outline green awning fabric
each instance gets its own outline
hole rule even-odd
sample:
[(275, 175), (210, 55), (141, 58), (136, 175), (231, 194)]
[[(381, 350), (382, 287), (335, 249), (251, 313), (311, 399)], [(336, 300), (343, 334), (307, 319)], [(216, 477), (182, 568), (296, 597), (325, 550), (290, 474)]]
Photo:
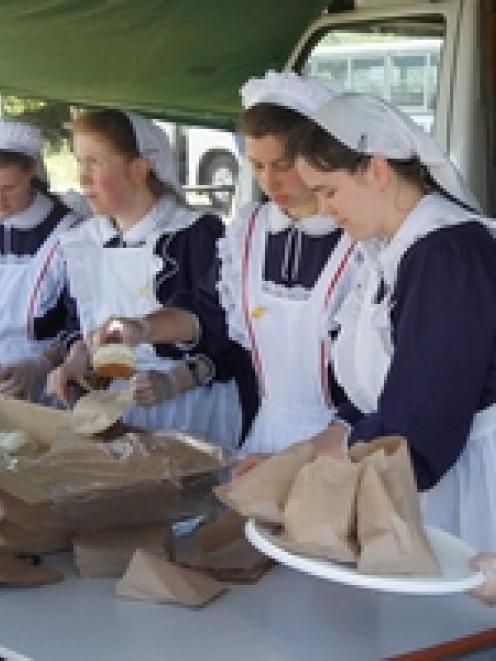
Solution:
[(297, 40), (311, 21), (318, 16), (330, 0), (115, 0), (0, 0), (0, 93), (65, 101), (86, 105), (99, 105), (140, 110), (150, 114), (185, 122), (229, 126), (239, 109), (238, 88), (249, 76), (261, 74), (268, 68), (282, 68)]

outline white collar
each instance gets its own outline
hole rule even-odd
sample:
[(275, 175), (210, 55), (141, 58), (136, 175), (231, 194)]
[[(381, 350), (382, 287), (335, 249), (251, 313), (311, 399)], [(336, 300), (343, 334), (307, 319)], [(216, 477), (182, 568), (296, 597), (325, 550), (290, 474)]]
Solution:
[(378, 265), (383, 273), (386, 284), (392, 289), (395, 284), (397, 271), (402, 257), (412, 245), (425, 236), (441, 228), (451, 226), (477, 218), (473, 211), (467, 210), (437, 193), (432, 193), (424, 196), (407, 216), (396, 233), (388, 243), (384, 241), (376, 240), (381, 248), (377, 254)]
[[(121, 235), (125, 243), (141, 243), (149, 239), (153, 235), (179, 231), (192, 225), (203, 213), (179, 206), (171, 196), (162, 196), (150, 210), (136, 223)], [(120, 234), (109, 217), (96, 217), (100, 225), (100, 234), (102, 243), (106, 243), (111, 239)]]
[(30, 229), (39, 225), (49, 214), (53, 207), (53, 201), (47, 196), (39, 192), (37, 192), (34, 197), (33, 201), (30, 206), (21, 212), (9, 217), (0, 222), (5, 226), (26, 229)]
[(306, 234), (312, 236), (323, 236), (330, 233), (336, 229), (336, 225), (331, 218), (319, 215), (313, 215), (303, 219), (295, 220), (291, 219), (282, 209), (272, 202), (267, 202), (267, 215), (268, 229), (269, 233), (273, 234), (281, 232), (291, 228), (297, 229)]

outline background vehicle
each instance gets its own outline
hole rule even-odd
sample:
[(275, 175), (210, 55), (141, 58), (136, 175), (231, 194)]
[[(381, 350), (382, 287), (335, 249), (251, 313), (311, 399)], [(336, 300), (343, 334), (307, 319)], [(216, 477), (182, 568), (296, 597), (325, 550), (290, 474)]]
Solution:
[[(408, 114), (427, 131), (431, 130), (433, 124), (437, 90), (440, 56), (443, 39), (422, 37), (405, 39), (400, 35), (395, 38), (393, 34), (382, 38), (372, 35), (332, 31), (312, 50), (303, 68), (308, 75), (330, 79), (342, 85), (344, 89), (378, 95), (393, 103)], [(328, 46), (331, 35), (338, 42)]]

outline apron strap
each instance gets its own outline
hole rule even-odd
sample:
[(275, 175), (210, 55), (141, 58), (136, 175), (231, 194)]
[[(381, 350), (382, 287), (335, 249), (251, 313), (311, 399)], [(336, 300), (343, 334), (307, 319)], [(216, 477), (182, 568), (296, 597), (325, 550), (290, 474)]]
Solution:
[(256, 221), (258, 215), (261, 207), (259, 206), (253, 212), (249, 220), (243, 249), (242, 262), (242, 304), (243, 314), (248, 334), (255, 371), (258, 380), (261, 396), (265, 391), (264, 380), (260, 355), (256, 341), (249, 308), (248, 285), (249, 263), (250, 250)]
[[(348, 247), (333, 275), (328, 286), (324, 302), (324, 310), (327, 308), (335, 291), (337, 284), (343, 273), (356, 246), (356, 242), (352, 242)], [(321, 340), (321, 382), (325, 400), (329, 408), (333, 408), (334, 405), (330, 396), (328, 368), (329, 362), (329, 351), (327, 338)]]

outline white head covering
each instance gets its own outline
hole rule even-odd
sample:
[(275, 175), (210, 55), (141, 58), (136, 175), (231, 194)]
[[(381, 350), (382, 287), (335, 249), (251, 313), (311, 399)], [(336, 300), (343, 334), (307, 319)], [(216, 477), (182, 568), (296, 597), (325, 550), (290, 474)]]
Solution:
[(35, 159), (40, 159), (43, 146), (43, 140), (41, 131), (36, 127), (24, 122), (2, 118), (0, 121), (0, 150), (24, 154)]
[(36, 176), (43, 181), (47, 181), (47, 175), (42, 156), (43, 144), (43, 137), (40, 129), (30, 124), (16, 120), (0, 118), (0, 151), (5, 151), (27, 155), (35, 161), (36, 165)]
[(171, 185), (176, 192), (182, 197), (185, 197), (177, 175), (175, 159), (165, 132), (151, 120), (132, 112), (124, 112), (132, 125), (140, 155), (148, 159), (152, 170), (160, 181)]
[(476, 211), (480, 211), (479, 204), (455, 167), (442, 151), (433, 138), (407, 116), (389, 103), (377, 97), (356, 93), (346, 93), (335, 97), (322, 105), (314, 112), (312, 119), (347, 147), (364, 154), (376, 154), (388, 159), (405, 160), (417, 157), (428, 169), (433, 178), (443, 190), (459, 201)]
[(342, 89), (334, 84), (317, 78), (303, 77), (293, 72), (282, 72), (268, 71), (263, 78), (251, 78), (243, 85), (240, 91), (243, 108), (247, 109), (259, 103), (273, 103), (296, 111), (308, 117), (312, 117), (316, 109), (342, 91)]

